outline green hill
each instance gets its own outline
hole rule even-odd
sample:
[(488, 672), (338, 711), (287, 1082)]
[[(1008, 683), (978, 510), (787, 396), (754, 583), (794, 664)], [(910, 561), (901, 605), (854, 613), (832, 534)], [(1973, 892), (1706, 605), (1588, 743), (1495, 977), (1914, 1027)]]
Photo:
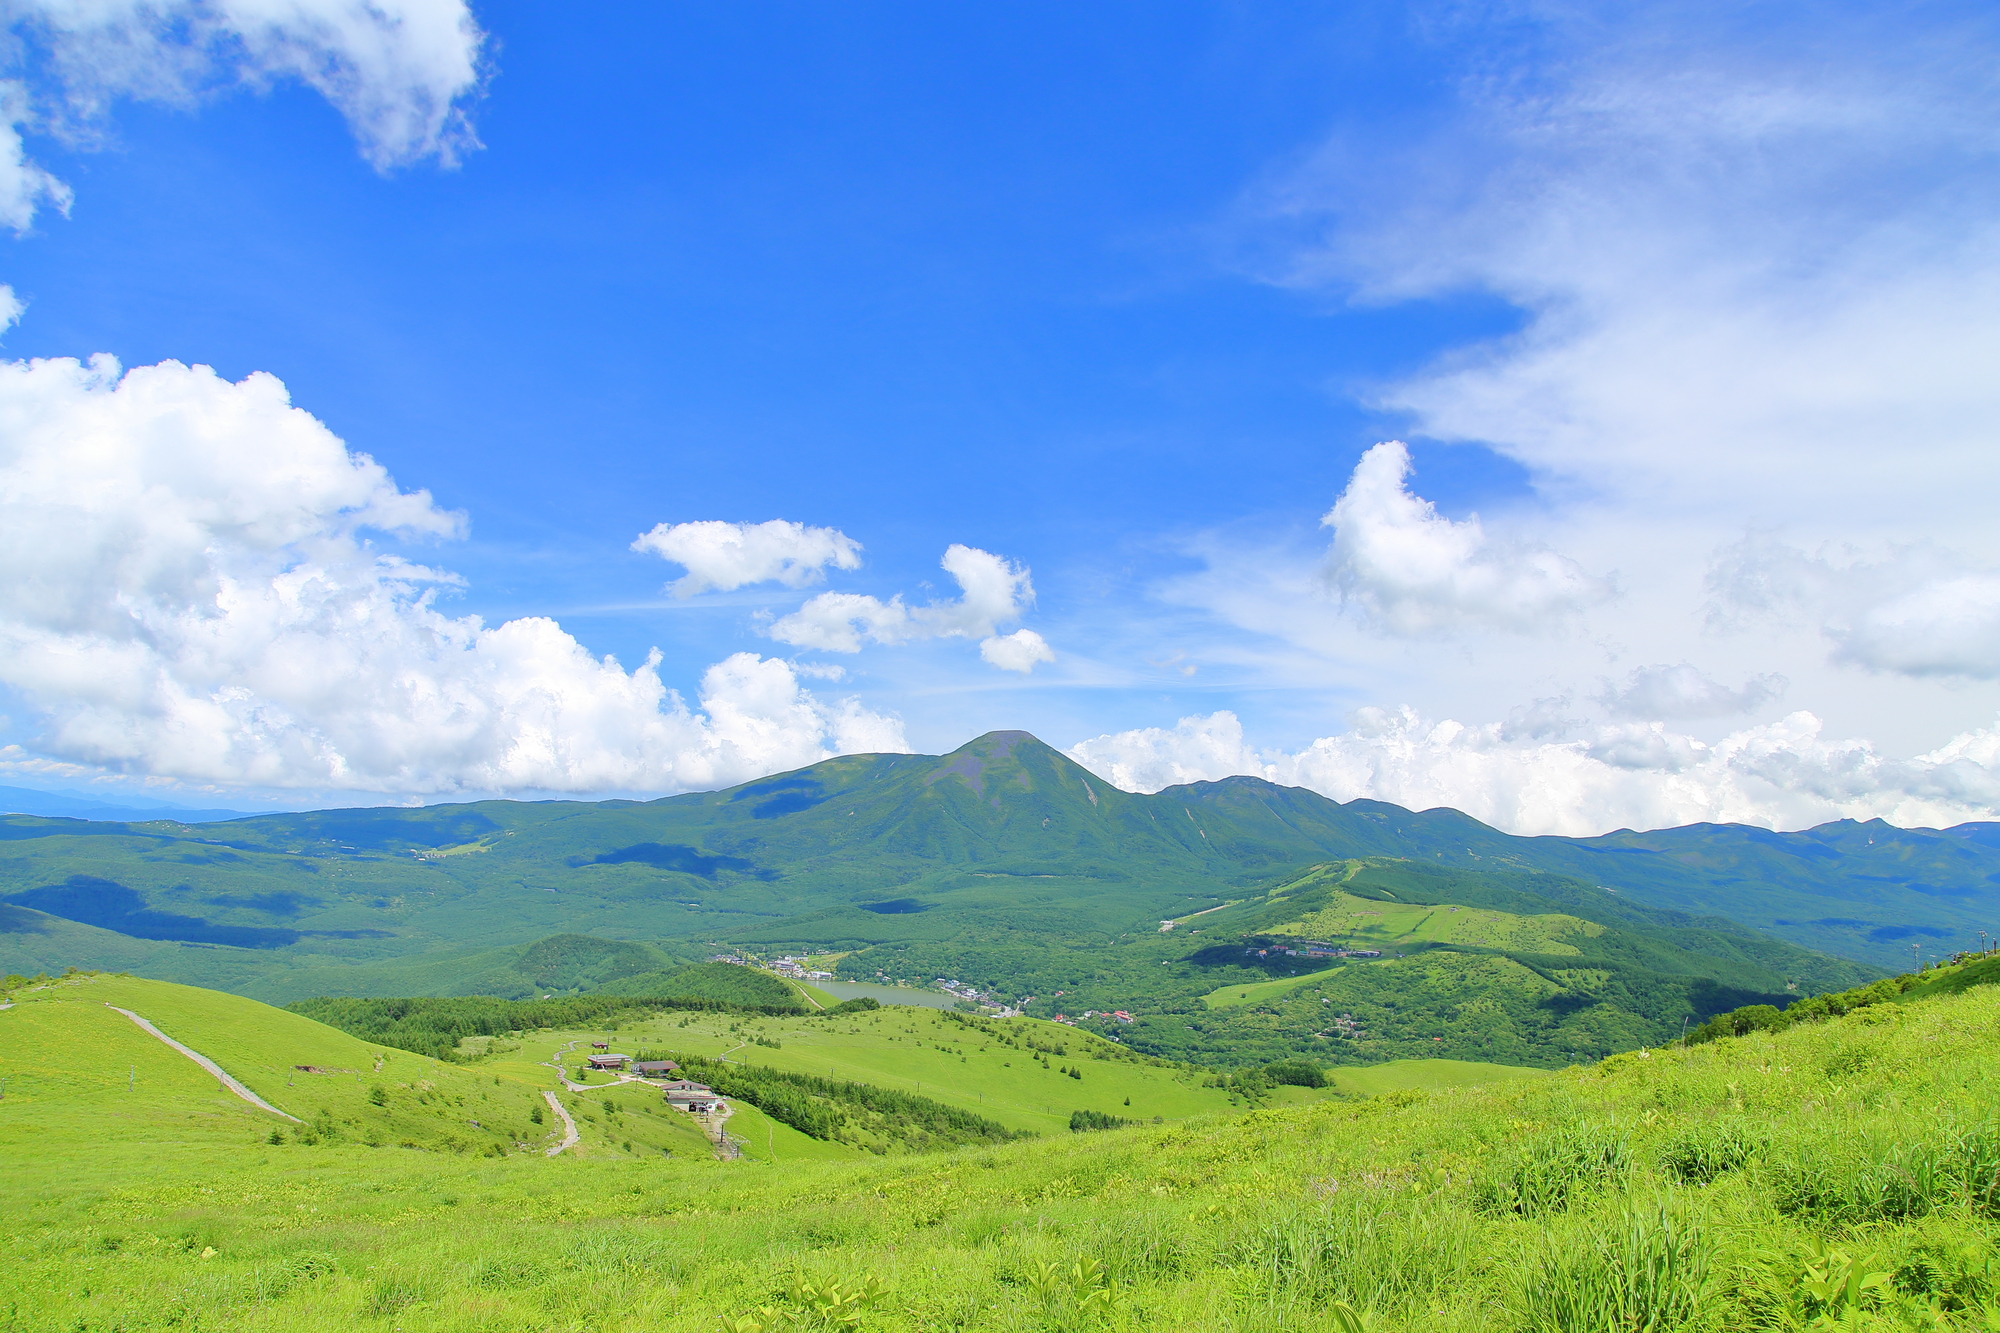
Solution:
[[(189, 1034), (262, 1092), (302, 1099), (277, 1068), (299, 1050), (345, 1059), (370, 1047), (241, 999), (126, 979), (83, 976), (20, 992), (0, 1016), (7, 1245), (0, 1261), (7, 1319), (25, 1329), (227, 1327), (248, 1333), (590, 1327), (612, 1333), (827, 1326), (844, 1310), (858, 1329), (1300, 1329), (1535, 1333), (1601, 1330), (1987, 1329), (2000, 1302), (2000, 1139), (1990, 1075), (2000, 996), (1975, 965), (1887, 986), (1898, 997), (1784, 1029), (1642, 1052), (1540, 1077), (1228, 1109), (1128, 1129), (1069, 1131), (930, 1154), (822, 1156), (769, 1120), (749, 1123), (740, 1160), (645, 1147), (676, 1123), (616, 1086), (567, 1095), (583, 1137), (571, 1153), (488, 1156), (444, 1142), (496, 1076), (499, 1099), (545, 1053), (540, 1040), (453, 1064), (419, 1063), (432, 1099), (396, 1109), (413, 1135), (438, 1126), (428, 1148), (373, 1147), (351, 1133), (270, 1144), (271, 1117), (175, 1069), (190, 1064), (105, 1007), (107, 996)], [(942, 1069), (951, 1065), (950, 1014), (876, 1011), (876, 1037)], [(690, 1044), (733, 1039), (763, 1057), (792, 1055), (753, 1038), (818, 1019), (650, 1017)], [(1061, 1031), (1020, 1019), (1023, 1035)]]
[[(1022, 1000), (1040, 1017), (1089, 1009), (1198, 1013), (1202, 995), (1273, 978), (1215, 954), (1221, 936), (1337, 934), (1336, 900), (1280, 920), (1271, 893), (1318, 865), (1369, 864), (1377, 887), (1400, 903), (1462, 908), (1379, 925), (1400, 952), (1453, 950), (1460, 960), (1407, 959), (1408, 995), (1438, 994), (1455, 1011), (1485, 1003), (1480, 986), (1511, 1012), (1503, 1044), (1450, 1047), (1467, 1028), (1439, 1009), (1403, 1026), (1407, 1044), (1369, 1055), (1554, 1061), (1644, 1040), (1761, 997), (1855, 984), (1908, 947), (1987, 924), (2000, 892), (2000, 843), (1986, 824), (1939, 832), (1846, 824), (1790, 835), (1708, 827), (1580, 840), (1508, 837), (1449, 810), (1415, 813), (1365, 800), (1344, 804), (1244, 777), (1140, 796), (1115, 790), (1023, 732), (994, 732), (946, 756), (849, 756), (732, 789), (649, 802), (491, 802), (417, 809), (324, 811), (195, 825), (0, 817), (0, 967), (24, 973), (71, 964), (118, 968), (282, 1002), (317, 995), (541, 994), (653, 990), (719, 946), (764, 953), (805, 949), (842, 954), (839, 975), (851, 980), (956, 978)], [(1176, 1056), (1222, 1061), (1239, 1035), (1251, 1063), (1301, 1048), (1300, 1013), (1253, 1033), (1130, 1031), (1128, 1039)]]

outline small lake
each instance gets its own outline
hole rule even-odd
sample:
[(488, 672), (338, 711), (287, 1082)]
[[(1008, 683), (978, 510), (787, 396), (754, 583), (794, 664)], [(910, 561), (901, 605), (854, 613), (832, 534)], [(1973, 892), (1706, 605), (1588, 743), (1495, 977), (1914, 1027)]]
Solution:
[(900, 1005), (952, 1009), (957, 1002), (956, 998), (942, 992), (876, 984), (820, 980), (807, 983), (842, 1001), (870, 996), (885, 1005)]

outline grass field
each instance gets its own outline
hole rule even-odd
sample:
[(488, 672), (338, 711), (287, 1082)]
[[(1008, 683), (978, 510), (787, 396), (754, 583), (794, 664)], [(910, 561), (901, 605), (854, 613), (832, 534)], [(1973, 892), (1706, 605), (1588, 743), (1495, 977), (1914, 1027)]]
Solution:
[(1418, 943), (1463, 944), (1550, 954), (1580, 953), (1574, 939), (1604, 934), (1604, 926), (1569, 915), (1556, 913), (1522, 915), (1491, 909), (1449, 904), (1422, 905), (1380, 901), (1335, 892), (1332, 904), (1272, 933), (1354, 944), (1358, 948), (1383, 948)]
[[(813, 1160), (755, 1119), (733, 1124), (751, 1156), (727, 1163), (669, 1142), (685, 1126), (631, 1086), (565, 1095), (585, 1138), (571, 1153), (486, 1156), (465, 1120), (526, 1110), (552, 1076), (553, 1033), (459, 1067), (389, 1052), (387, 1108), (367, 1100), (373, 1071), (306, 1084), (287, 1065), (375, 1057), (365, 1043), (244, 1001), (127, 979), (89, 977), (22, 994), (0, 1017), (0, 1217), (0, 1330), (229, 1329), (249, 1333), (713, 1332), (723, 1318), (766, 1329), (826, 1327), (827, 1287), (880, 1289), (853, 1327), (885, 1333), (1153, 1330), (1583, 1333), (1587, 1330), (1991, 1330), (2000, 1320), (2000, 985), (1879, 1006), (1787, 1030), (1620, 1056), (1590, 1067), (1450, 1087), (1466, 1070), (1435, 1061), (1372, 1070), (1374, 1097), (1201, 1113), (1177, 1122), (922, 1155)], [(335, 1132), (314, 1143), (266, 1141), (276, 1119), (218, 1091), (213, 1080), (106, 1008), (106, 999), (140, 1011), (294, 1114), (325, 1100)], [(961, 1057), (945, 1016), (893, 1011), (870, 1027), (831, 1021), (855, 1064), (898, 1058), (939, 1077)], [(784, 1022), (702, 1017), (666, 1033), (689, 1047), (767, 1035), (731, 1057), (843, 1059)], [(372, 1112), (394, 1117), (418, 1149), (365, 1143)], [(1085, 1087), (1106, 1070), (1071, 1047)], [(623, 1049), (648, 1032), (629, 1025), (611, 1034)], [(1005, 1057), (999, 1087), (1021, 1066)]]
[[(623, 1024), (614, 1032), (536, 1032), (522, 1039), (520, 1050), (494, 1062), (494, 1067), (524, 1079), (565, 1045), (610, 1039), (617, 1049), (681, 1052), (912, 1092), (987, 1117), (1011, 1129), (1066, 1134), (1071, 1112), (1084, 1108), (1129, 1119), (1174, 1119), (1228, 1109), (1238, 1101), (1228, 1089), (1204, 1087), (1205, 1074), (1154, 1062), (1141, 1063), (1108, 1042), (1069, 1028), (1030, 1020), (993, 1021), (979, 1028), (929, 1007), (889, 1007), (830, 1019), (677, 1013)], [(1326, 1094), (1285, 1087), (1273, 1095), (1286, 1102), (1310, 1100)], [(564, 1062), (573, 1078), (579, 1057), (573, 1049)], [(851, 1151), (820, 1144), (829, 1153)], [(1061, 1071), (1078, 1069), (1078, 1079)]]
[(1348, 1095), (1370, 1097), (1399, 1092), (1466, 1087), (1512, 1079), (1529, 1079), (1547, 1077), (1546, 1070), (1453, 1060), (1431, 1060), (1403, 1060), (1375, 1066), (1347, 1067), (1327, 1071), (1330, 1084), (1335, 1090)]

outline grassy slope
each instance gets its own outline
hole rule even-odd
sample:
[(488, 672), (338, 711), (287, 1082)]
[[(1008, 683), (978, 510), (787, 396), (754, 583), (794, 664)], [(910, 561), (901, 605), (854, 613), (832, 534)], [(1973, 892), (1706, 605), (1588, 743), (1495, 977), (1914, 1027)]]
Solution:
[[(620, 1029), (621, 1042), (741, 1061), (789, 1071), (862, 1082), (923, 1095), (988, 1117), (1012, 1128), (1047, 1133), (1065, 1132), (1071, 1112), (1084, 1108), (1131, 1118), (1178, 1118), (1228, 1108), (1229, 1093), (1201, 1087), (1201, 1074), (1109, 1057), (1125, 1054), (1094, 1037), (1055, 1025), (1023, 1019), (995, 1022), (994, 1029), (1064, 1048), (1066, 1055), (1048, 1055), (1045, 1069), (1034, 1051), (1003, 1045), (931, 1008), (897, 1007), (827, 1019), (741, 1019), (726, 1015), (671, 1015)], [(746, 1043), (754, 1034), (779, 1043), (776, 1048)], [(1083, 1070), (1080, 1081), (1058, 1072), (1066, 1064)]]
[[(278, 1129), (295, 1136), (297, 1128), (226, 1093), (197, 1066), (109, 1008), (110, 1004), (135, 1011), (171, 1036), (212, 1059), (265, 1100), (307, 1122), (331, 1123), (339, 1137), (471, 1152), (546, 1140), (549, 1128), (530, 1121), (544, 1078), (477, 1073), (402, 1051), (374, 1047), (322, 1024), (239, 997), (174, 984), (111, 976), (59, 981), (17, 993), (15, 1008), (0, 1013), (0, 1069), (8, 1079), (7, 1116), (0, 1124), (9, 1152), (24, 1150), (54, 1123), (88, 1112), (100, 1099), (107, 1110), (150, 1107), (141, 1079), (158, 1078), (171, 1097), (171, 1115), (197, 1120), (208, 1133), (243, 1144)], [(124, 1132), (151, 1133), (147, 1109), (135, 1109)], [(340, 1072), (317, 1074), (296, 1071), (296, 1064)], [(379, 1085), (385, 1104), (373, 1105), (368, 1094)], [(135, 1067), (134, 1093), (122, 1091)]]
[(1444, 1059), (1398, 1061), (1379, 1065), (1328, 1071), (1332, 1086), (1341, 1093), (1372, 1097), (1396, 1092), (1464, 1087), (1515, 1079), (1533, 1079), (1547, 1076), (1544, 1070)]
[(1429, 905), (1388, 902), (1337, 892), (1329, 905), (1272, 931), (1276, 934), (1347, 943), (1360, 948), (1386, 948), (1415, 943), (1463, 944), (1549, 954), (1573, 954), (1581, 952), (1574, 940), (1602, 935), (1605, 927), (1568, 914), (1546, 913), (1531, 916), (1452, 904)]
[[(608, 1155), (495, 1159), (338, 1146), (262, 1149), (200, 1138), (138, 1152), (104, 1135), (114, 1115), (100, 1088), (9, 1158), (0, 1193), (10, 1229), (0, 1279), (16, 1327), (150, 1329), (205, 1324), (256, 1333), (593, 1328), (609, 1333), (689, 1333), (782, 1296), (793, 1277), (885, 1280), (889, 1293), (862, 1326), (879, 1330), (1086, 1328), (1288, 1330), (1334, 1328), (1333, 1299), (1374, 1307), (1381, 1329), (1440, 1333), (1548, 1328), (1534, 1301), (1606, 1273), (1631, 1225), (1643, 1243), (1661, 1243), (1656, 1210), (1665, 1204), (1682, 1254), (1705, 1257), (1709, 1282), (1688, 1327), (1727, 1330), (1799, 1329), (1818, 1312), (1799, 1278), (1826, 1242), (1888, 1277), (1855, 1328), (1980, 1328), (1979, 1304), (2000, 1300), (2000, 1220), (1947, 1184), (1898, 1169), (1992, 1122), (2000, 987), (1863, 1011), (1837, 1021), (1513, 1082), (1207, 1117), (1180, 1124), (885, 1161), (740, 1163)], [(1584, 1162), (1566, 1144), (1622, 1144), (1627, 1170), (1600, 1180), (1578, 1175), (1563, 1206), (1532, 1216), (1481, 1203), (1526, 1163)], [(1036, 1263), (1069, 1266), (1099, 1260), (1118, 1302), (1107, 1319), (1062, 1314), (1029, 1286)], [(1688, 1182), (1690, 1167), (1729, 1143), (1749, 1145), (1706, 1184)]]

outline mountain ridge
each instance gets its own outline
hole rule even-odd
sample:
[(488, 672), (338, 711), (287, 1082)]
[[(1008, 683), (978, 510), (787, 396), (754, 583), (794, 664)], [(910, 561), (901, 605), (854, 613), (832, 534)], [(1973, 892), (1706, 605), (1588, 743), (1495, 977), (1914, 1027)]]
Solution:
[(1836, 958), (1892, 966), (1908, 945), (1971, 937), (2000, 910), (2000, 825), (1917, 831), (1846, 820), (1792, 835), (1721, 824), (1581, 839), (1509, 836), (1448, 807), (1416, 812), (1368, 799), (1344, 803), (1244, 775), (1133, 794), (1112, 786), (1025, 731), (988, 732), (945, 755), (848, 755), (725, 789), (638, 802), (488, 802), (256, 815), (195, 827), (164, 819), (128, 824), (0, 816), (0, 966), (30, 971), (66, 964), (120, 967), (284, 1001), (312, 994), (449, 993), (492, 973), (503, 953), (566, 932), (652, 942), (689, 962), (713, 941), (750, 946), (920, 949), (929, 958), (951, 940), (1049, 939), (1082, 949), (1143, 937), (1161, 920), (1250, 895), (1322, 862), (1386, 856), (1474, 874), (1548, 876), (1544, 889), (1602, 916), (1617, 901), (1689, 918), (1652, 926), (1692, 930), (1711, 917), (1827, 957), (1783, 969), (1828, 986), (1850, 975)]

